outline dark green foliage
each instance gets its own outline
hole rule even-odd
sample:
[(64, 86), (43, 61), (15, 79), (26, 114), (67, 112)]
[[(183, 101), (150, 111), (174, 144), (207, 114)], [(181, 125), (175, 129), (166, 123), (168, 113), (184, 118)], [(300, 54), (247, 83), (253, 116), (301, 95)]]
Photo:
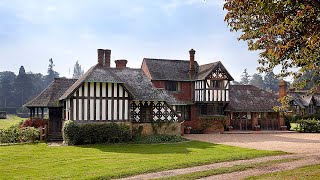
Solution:
[(285, 125), (287, 128), (287, 130), (290, 130), (291, 128), (291, 123), (290, 119), (286, 118), (286, 115), (284, 119), (285, 121)]
[(14, 126), (12, 126), (6, 129), (0, 129), (0, 143), (10, 143), (29, 142), (33, 142), (37, 140), (39, 136), (39, 133), (36, 128), (32, 127), (27, 127), (19, 128), (18, 124)]
[(139, 126), (138, 128), (134, 127), (132, 129), (132, 135), (133, 139), (140, 137), (141, 137), (143, 129), (143, 126)]
[(67, 121), (69, 122), (66, 122), (63, 128), (63, 137), (66, 144), (71, 145), (87, 144), (104, 143), (112, 143), (127, 142), (131, 140), (131, 131), (129, 126), (128, 125), (112, 123), (92, 124), (77, 124), (71, 121)]
[(297, 122), (300, 124), (300, 131), (308, 133), (320, 133), (320, 120), (314, 119), (302, 119)]
[(320, 120), (320, 114), (308, 114), (306, 115), (297, 115), (289, 116), (285, 116), (285, 118), (287, 118), (290, 122), (295, 123), (300, 120), (303, 119), (316, 119)]
[(155, 134), (157, 135), (146, 136), (142, 136), (135, 139), (135, 142), (138, 143), (148, 144), (157, 143), (174, 142), (180, 142), (184, 139), (181, 136), (173, 135), (159, 134)]

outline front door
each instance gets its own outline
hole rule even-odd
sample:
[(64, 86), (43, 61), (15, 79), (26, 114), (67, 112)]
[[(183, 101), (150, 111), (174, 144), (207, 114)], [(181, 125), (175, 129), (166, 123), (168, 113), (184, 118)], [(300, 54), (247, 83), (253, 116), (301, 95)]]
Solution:
[(61, 133), (62, 127), (62, 108), (49, 108), (49, 132), (50, 134), (55, 133)]

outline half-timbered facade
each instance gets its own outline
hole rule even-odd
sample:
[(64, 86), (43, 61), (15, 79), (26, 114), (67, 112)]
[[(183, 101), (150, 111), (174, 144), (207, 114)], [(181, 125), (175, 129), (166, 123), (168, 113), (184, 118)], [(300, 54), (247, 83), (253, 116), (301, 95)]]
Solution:
[[(220, 61), (202, 65), (199, 65), (195, 59), (195, 52), (192, 48), (189, 52), (190, 60), (176, 60), (144, 58), (140, 69), (126, 68), (127, 60), (116, 60), (116, 67), (110, 67), (111, 55), (111, 50), (105, 49), (98, 49), (98, 63), (92, 67), (78, 80), (72, 80), (64, 79), (61, 88), (58, 85), (62, 80), (57, 79), (43, 92), (38, 96), (46, 99), (49, 102), (45, 105), (41, 102), (41, 98), (36, 98), (25, 105), (31, 110), (31, 116), (34, 116), (36, 107), (49, 107), (49, 104), (55, 104), (54, 108), (51, 113), (55, 115), (56, 125), (49, 126), (49, 130), (54, 126), (56, 130), (61, 131), (62, 121), (71, 120), (79, 123), (114, 122), (137, 123), (168, 122), (183, 122), (183, 125), (190, 126), (195, 129), (199, 127), (199, 119), (203, 117), (210, 116), (224, 115), (228, 114), (233, 117), (243, 117), (245, 112), (248, 119), (255, 116), (247, 112), (233, 111), (236, 113), (243, 113), (233, 115), (232, 106), (239, 98), (239, 94), (233, 92), (230, 83), (233, 79), (227, 70)], [(251, 129), (249, 127), (243, 128), (241, 124), (238, 129)], [(254, 105), (250, 108), (257, 109), (257, 106)], [(258, 110), (253, 110), (249, 112), (261, 112)], [(48, 96), (51, 92), (55, 96)], [(246, 99), (245, 94), (240, 95)], [(265, 100), (269, 97), (261, 97)], [(53, 86), (58, 90), (53, 90)]]

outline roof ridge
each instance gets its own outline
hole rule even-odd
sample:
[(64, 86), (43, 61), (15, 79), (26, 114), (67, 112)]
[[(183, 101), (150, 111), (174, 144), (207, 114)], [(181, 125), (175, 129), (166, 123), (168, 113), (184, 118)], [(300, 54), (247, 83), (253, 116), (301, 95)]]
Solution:
[(191, 60), (186, 60), (172, 59), (167, 59), (153, 58), (144, 58), (144, 60), (156, 60), (169, 61), (179, 61), (188, 62)]

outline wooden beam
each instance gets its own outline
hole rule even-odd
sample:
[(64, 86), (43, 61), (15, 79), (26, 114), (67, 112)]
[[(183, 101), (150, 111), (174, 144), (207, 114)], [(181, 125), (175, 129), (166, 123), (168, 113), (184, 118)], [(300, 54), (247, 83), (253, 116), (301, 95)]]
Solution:
[(88, 94), (87, 99), (87, 120), (90, 120), (90, 82), (88, 82), (88, 89), (87, 93), (88, 91), (87, 96)]
[(81, 109), (82, 113), (81, 114), (82, 118), (80, 119), (84, 120), (84, 110), (85, 112), (84, 105), (84, 83), (81, 88), (82, 88), (82, 97), (81, 95), (82, 103), (81, 101), (82, 105), (81, 108), (82, 110)]
[(93, 104), (94, 108), (93, 106), (93, 112), (94, 110), (93, 114), (94, 118), (93, 116), (93, 120), (96, 120), (96, 88), (97, 84), (98, 83), (94, 82), (94, 90), (93, 95), (94, 93), (94, 97), (93, 102), (94, 100)]
[(79, 90), (77, 90), (76, 95), (76, 118), (75, 116), (76, 120), (79, 120)]

